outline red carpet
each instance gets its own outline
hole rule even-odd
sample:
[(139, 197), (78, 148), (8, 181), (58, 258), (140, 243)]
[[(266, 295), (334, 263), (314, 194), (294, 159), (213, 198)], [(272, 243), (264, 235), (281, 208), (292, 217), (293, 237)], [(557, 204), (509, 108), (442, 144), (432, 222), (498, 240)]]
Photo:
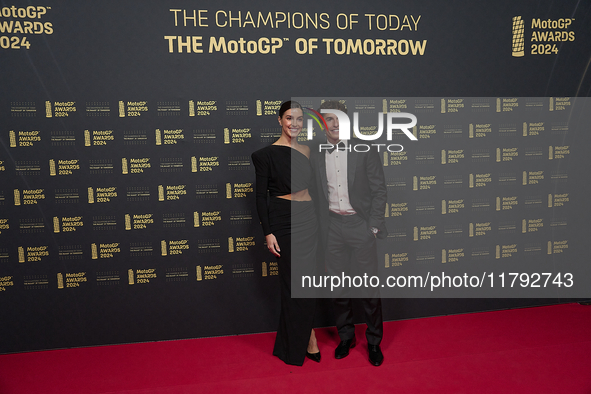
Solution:
[(358, 344), (344, 360), (334, 360), (333, 352), (338, 342), (334, 328), (316, 330), (323, 358), (319, 365), (307, 359), (303, 367), (287, 366), (271, 355), (274, 333), (227, 337), (136, 344), (0, 355), (0, 394), (33, 393), (83, 394), (88, 393), (166, 394), (197, 393), (367, 393), (401, 392), (409, 393), (591, 393), (591, 306), (562, 305), (391, 322), (385, 324), (385, 338), (382, 344), (385, 360), (381, 368), (369, 365), (362, 325), (357, 327)]

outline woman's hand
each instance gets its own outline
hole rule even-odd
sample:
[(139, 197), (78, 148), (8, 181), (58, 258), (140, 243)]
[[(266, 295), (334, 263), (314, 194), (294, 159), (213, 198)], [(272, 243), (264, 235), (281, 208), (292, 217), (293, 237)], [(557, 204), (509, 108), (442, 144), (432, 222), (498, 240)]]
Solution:
[(280, 249), (275, 236), (273, 234), (269, 234), (267, 235), (266, 236), (266, 240), (267, 246), (270, 252), (274, 254), (275, 256), (280, 257)]

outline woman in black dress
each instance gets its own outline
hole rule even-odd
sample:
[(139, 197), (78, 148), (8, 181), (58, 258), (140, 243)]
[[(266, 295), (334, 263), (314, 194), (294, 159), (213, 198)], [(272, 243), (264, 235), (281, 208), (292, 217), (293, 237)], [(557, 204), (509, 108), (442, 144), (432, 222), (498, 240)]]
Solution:
[[(281, 137), (271, 145), (252, 153), (252, 158), (256, 172), (256, 203), (269, 251), (276, 256), (279, 266), (279, 275), (281, 294), (281, 314), (273, 354), (288, 364), (302, 365), (305, 357), (320, 362), (320, 354), (312, 326), (317, 299), (309, 298), (291, 298), (291, 267), (312, 276), (314, 270), (317, 238), (317, 223), (312, 200), (307, 187), (312, 184), (312, 171), (309, 160), (310, 150), (308, 146), (298, 144), (297, 137), (303, 126), (303, 112), (301, 107), (296, 101), (287, 101), (280, 107), (278, 120), (282, 128)], [(267, 204), (267, 192), (270, 196), (270, 200)]]

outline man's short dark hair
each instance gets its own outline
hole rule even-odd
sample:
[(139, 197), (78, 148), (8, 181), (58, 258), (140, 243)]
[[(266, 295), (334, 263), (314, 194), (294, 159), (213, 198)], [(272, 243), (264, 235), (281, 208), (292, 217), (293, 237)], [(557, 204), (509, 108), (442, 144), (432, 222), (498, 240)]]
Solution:
[(341, 111), (345, 113), (347, 113), (347, 108), (344, 104), (339, 101), (335, 100), (328, 100), (326, 101), (325, 101), (320, 105), (319, 110), (322, 109), (336, 109)]

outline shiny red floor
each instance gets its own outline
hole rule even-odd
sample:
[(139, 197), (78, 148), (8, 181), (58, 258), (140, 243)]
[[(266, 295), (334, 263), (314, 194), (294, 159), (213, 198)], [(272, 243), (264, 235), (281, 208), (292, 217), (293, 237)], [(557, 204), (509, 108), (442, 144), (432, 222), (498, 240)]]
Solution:
[(307, 359), (303, 367), (288, 366), (271, 355), (275, 333), (49, 351), (6, 355), (0, 355), (0, 394), (33, 393), (37, 394), (56, 393), (64, 394), (103, 393), (283, 393), (385, 393), (591, 393), (591, 306), (565, 304), (561, 305), (390, 322), (386, 323), (383, 350), (386, 359), (381, 367), (374, 367), (367, 361), (367, 348), (363, 333), (364, 326), (357, 326), (358, 344), (345, 359), (335, 361), (333, 353), (338, 341), (334, 328), (318, 329), (317, 333), (323, 360), (318, 364)]

